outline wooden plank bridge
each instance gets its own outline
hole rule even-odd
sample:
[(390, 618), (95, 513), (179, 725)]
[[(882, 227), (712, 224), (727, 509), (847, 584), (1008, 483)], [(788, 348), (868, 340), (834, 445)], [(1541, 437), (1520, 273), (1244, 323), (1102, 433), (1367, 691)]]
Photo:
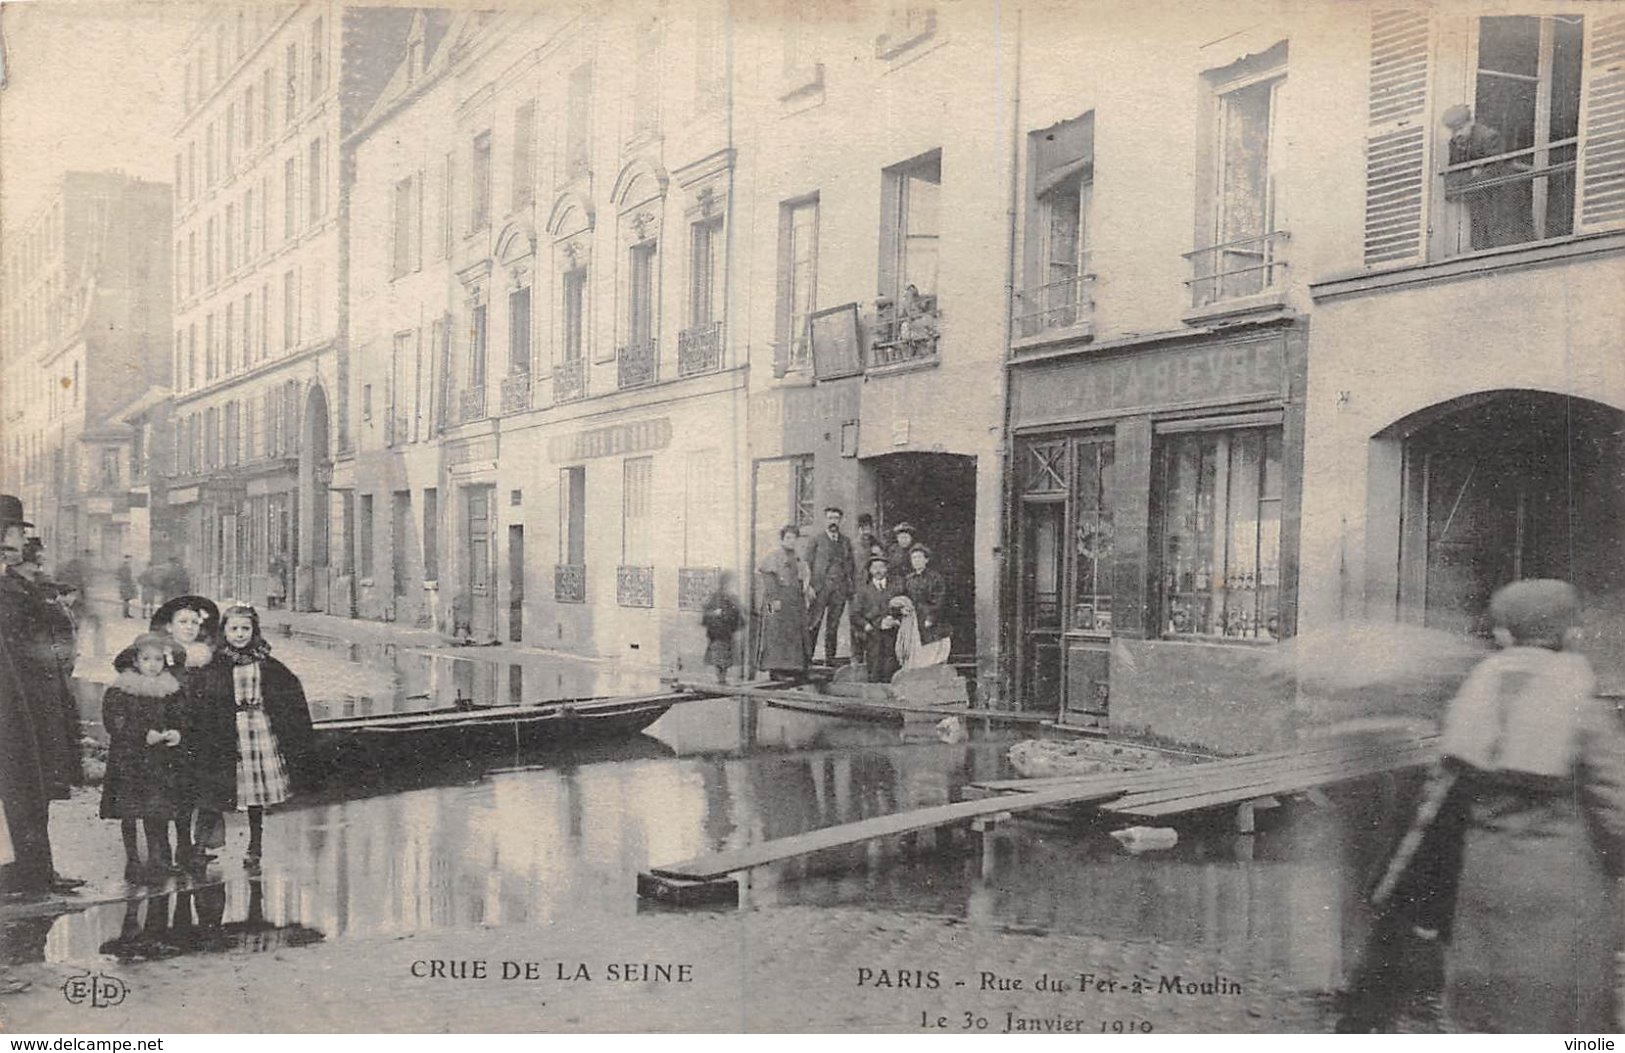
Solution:
[(942, 828), (970, 827), (983, 835), (984, 873), (992, 857), (987, 842), (997, 825), (1017, 814), (1089, 807), (1106, 820), (1170, 819), (1234, 808), (1238, 832), (1252, 834), (1255, 809), (1276, 805), (1278, 796), (1304, 795), (1316, 800), (1324, 787), (1425, 766), (1437, 756), (1437, 737), (1384, 735), (1329, 739), (1290, 750), (1142, 771), (986, 782), (971, 785), (980, 798), (875, 817), (651, 867), (637, 879), (639, 896), (680, 905), (737, 900), (738, 875), (766, 865), (850, 845)]

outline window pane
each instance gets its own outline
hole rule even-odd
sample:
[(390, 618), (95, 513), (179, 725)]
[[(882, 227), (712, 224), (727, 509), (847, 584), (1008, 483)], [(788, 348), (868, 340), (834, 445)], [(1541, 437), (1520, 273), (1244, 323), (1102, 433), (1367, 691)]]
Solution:
[(1112, 580), (1113, 516), (1111, 499), (1114, 447), (1109, 441), (1080, 443), (1076, 446), (1077, 477), (1073, 491), (1075, 540), (1074, 565), (1074, 605), (1070, 628), (1088, 631), (1109, 631), (1112, 626)]
[(936, 293), (940, 184), (917, 176), (909, 176), (905, 188), (905, 231), (903, 276), (904, 286), (913, 285), (921, 295), (930, 296)]
[(1269, 639), (1278, 634), (1282, 438), (1279, 429), (1250, 429), (1216, 433), (1182, 435), (1169, 440), (1164, 454), (1167, 472), (1163, 519), (1164, 630), (1169, 633)]

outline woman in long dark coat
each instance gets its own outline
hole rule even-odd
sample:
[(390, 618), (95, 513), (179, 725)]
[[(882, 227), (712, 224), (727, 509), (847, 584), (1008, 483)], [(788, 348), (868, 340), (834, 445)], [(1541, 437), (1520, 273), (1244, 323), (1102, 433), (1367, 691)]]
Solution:
[(910, 548), (909, 557), (913, 570), (904, 581), (904, 593), (913, 605), (919, 638), (923, 653), (915, 662), (915, 666), (938, 664), (946, 661), (950, 645), (932, 646), (950, 638), (951, 630), (946, 621), (948, 590), (944, 575), (929, 566), (932, 552), (925, 544), (916, 544)]
[(806, 621), (806, 583), (803, 564), (795, 549), (799, 533), (795, 526), (786, 526), (780, 530), (780, 547), (764, 559), (758, 568), (759, 591), (762, 628), (758, 667), (768, 670), (775, 679), (792, 679), (804, 674), (808, 663), (808, 637)]

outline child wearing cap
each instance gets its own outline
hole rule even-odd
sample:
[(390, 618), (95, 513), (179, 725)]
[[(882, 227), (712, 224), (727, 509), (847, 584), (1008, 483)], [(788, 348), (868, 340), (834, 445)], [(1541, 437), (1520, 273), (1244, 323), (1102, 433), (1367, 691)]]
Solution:
[(126, 856), (126, 879), (137, 880), (144, 870), (137, 839), (137, 819), (145, 826), (148, 853), (144, 871), (157, 877), (178, 872), (168, 838), (168, 823), (182, 819), (187, 809), (183, 744), (186, 738), (186, 714), (178, 679), (168, 670), (176, 652), (174, 641), (162, 634), (147, 632), (113, 660), (118, 678), (103, 694), (103, 720), (110, 742), (100, 808), (100, 817), (119, 820)]
[(1452, 799), (1462, 811), (1465, 830), (1452, 939), (1447, 955), (1447, 1009), (1455, 1025), (1470, 1031), (1557, 1032), (1614, 1031), (1615, 955), (1619, 947), (1615, 880), (1625, 869), (1625, 732), (1612, 708), (1596, 695), (1593, 671), (1584, 657), (1568, 649), (1580, 616), (1579, 596), (1571, 585), (1557, 580), (1524, 580), (1502, 587), (1489, 607), (1500, 650), (1477, 665), (1445, 712), (1441, 738), (1444, 777), (1453, 777)]

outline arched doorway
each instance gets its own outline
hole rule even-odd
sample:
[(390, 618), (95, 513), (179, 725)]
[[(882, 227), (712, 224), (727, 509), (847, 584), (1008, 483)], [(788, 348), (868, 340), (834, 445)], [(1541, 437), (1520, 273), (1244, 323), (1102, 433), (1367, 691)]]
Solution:
[(1488, 598), (1498, 586), (1520, 578), (1558, 577), (1575, 583), (1599, 611), (1625, 608), (1625, 412), (1590, 400), (1541, 391), (1509, 390), (1473, 394), (1411, 415), (1385, 434), (1403, 440), (1403, 455), (1398, 600), (1403, 616), (1442, 628), (1484, 632)]
[(348, 613), (348, 609), (336, 611), (335, 606), (348, 607), (345, 603), (335, 604), (329, 585), (330, 545), (329, 489), (333, 470), (329, 431), (329, 407), (324, 388), (317, 382), (307, 392), (300, 448), (299, 479), (299, 527), (294, 557), (298, 568), (294, 601), (295, 609)]

